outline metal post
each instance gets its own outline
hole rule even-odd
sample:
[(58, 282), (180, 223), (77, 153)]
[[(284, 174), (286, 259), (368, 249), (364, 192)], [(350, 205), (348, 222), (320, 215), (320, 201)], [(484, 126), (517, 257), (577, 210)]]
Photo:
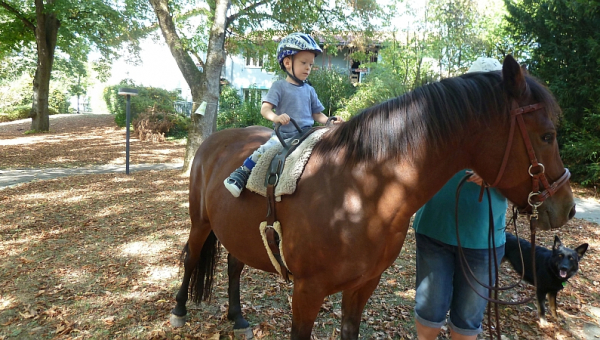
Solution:
[(125, 88), (121, 88), (117, 91), (119, 95), (124, 95), (127, 97), (126, 102), (126, 174), (129, 174), (129, 166), (130, 144), (130, 104), (131, 96), (135, 96), (138, 95), (138, 90), (134, 89)]
[(129, 165), (130, 145), (130, 94), (127, 94), (126, 113), (126, 174), (129, 174)]

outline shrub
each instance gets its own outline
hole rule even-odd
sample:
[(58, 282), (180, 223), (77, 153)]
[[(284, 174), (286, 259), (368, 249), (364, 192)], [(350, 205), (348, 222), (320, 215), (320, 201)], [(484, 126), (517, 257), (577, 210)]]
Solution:
[(183, 114), (174, 114), (169, 116), (173, 125), (169, 131), (167, 132), (165, 136), (170, 138), (177, 139), (182, 139), (187, 137), (189, 129), (191, 122), (191, 118)]
[(66, 93), (61, 91), (57, 89), (50, 90), (48, 101), (49, 101), (49, 106), (53, 108), (56, 112), (61, 113), (68, 113), (69, 111), (70, 102), (69, 98)]
[[(16, 120), (31, 118), (29, 115), (32, 108), (32, 105), (20, 105), (3, 109), (4, 113), (0, 114), (0, 122), (8, 122)], [(49, 115), (54, 115), (59, 113), (53, 108), (49, 106)]]
[(576, 182), (588, 187), (600, 185), (600, 114), (595, 114), (589, 113), (588, 117), (584, 118), (584, 125), (590, 128), (583, 128), (579, 127), (565, 119), (562, 123), (559, 133), (560, 151), (562, 160), (572, 173), (571, 181)]
[(138, 95), (131, 96), (130, 103), (130, 117), (132, 122), (139, 113), (147, 111), (149, 109), (153, 109), (158, 112), (173, 114), (175, 113), (173, 102), (180, 99), (178, 91), (169, 91), (164, 89), (151, 87), (145, 87), (137, 86), (130, 81), (124, 79), (120, 84), (107, 87), (104, 90), (104, 97), (108, 110), (115, 115), (115, 121), (118, 126), (124, 127), (126, 123), (126, 96), (118, 95), (118, 90), (123, 87), (134, 88), (138, 90)]
[(146, 112), (138, 114), (132, 122), (133, 130), (133, 135), (143, 141), (164, 142), (167, 137), (181, 138), (187, 136), (187, 131), (191, 120), (187, 117), (177, 114), (161, 112), (154, 112), (151, 110), (146, 111)]
[(221, 90), (219, 102), (219, 109), (217, 117), (217, 130), (222, 130), (228, 128), (232, 128), (245, 127), (253, 125), (259, 125), (272, 127), (272, 123), (263, 118), (260, 113), (262, 102), (261, 90), (254, 88), (250, 88), (248, 98), (243, 100), (236, 89), (229, 85), (224, 85)]
[(376, 104), (401, 95), (405, 93), (408, 89), (404, 85), (400, 76), (392, 72), (384, 66), (374, 66), (369, 74), (367, 75), (364, 83), (357, 84), (357, 91), (348, 101), (346, 106), (343, 110), (342, 115), (346, 118), (353, 116), (360, 112), (364, 109)]
[(349, 99), (357, 90), (351, 82), (348, 74), (340, 69), (320, 69), (311, 73), (310, 77), (310, 81), (313, 87), (314, 87), (319, 99), (325, 107), (323, 113), (328, 116), (335, 116), (337, 111), (345, 107)]

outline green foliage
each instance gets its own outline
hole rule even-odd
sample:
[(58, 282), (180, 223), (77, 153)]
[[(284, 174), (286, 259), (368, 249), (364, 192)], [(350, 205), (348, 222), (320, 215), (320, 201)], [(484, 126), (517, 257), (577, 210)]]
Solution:
[(570, 170), (572, 174), (571, 180), (579, 183), (584, 186), (600, 186), (600, 114), (596, 113), (590, 113), (584, 118), (585, 124), (578, 126), (564, 118), (559, 131), (559, 140), (562, 160)]
[(158, 141), (165, 141), (166, 138), (177, 139), (181, 139), (187, 137), (187, 131), (192, 120), (184, 115), (161, 112), (153, 112), (147, 111), (137, 115), (132, 121), (133, 129), (134, 127), (133, 135), (141, 140)]
[(573, 179), (585, 185), (597, 184), (600, 180), (600, 160), (597, 153), (600, 148), (600, 87), (600, 33), (600, 5), (598, 1), (581, 0), (577, 1), (563, 0), (551, 0), (514, 2), (506, 0), (507, 8), (511, 16), (508, 19), (515, 40), (531, 41), (534, 48), (528, 63), (533, 74), (546, 81), (562, 107), (564, 116), (562, 128), (559, 135), (561, 139), (561, 154), (566, 165), (573, 174)]
[(235, 88), (229, 85), (224, 85), (221, 89), (219, 104), (219, 109), (217, 117), (217, 130), (221, 130), (231, 128), (245, 127), (255, 125), (260, 125), (268, 127), (272, 127), (272, 123), (264, 118), (260, 113), (262, 102), (261, 90), (254, 88), (249, 89), (247, 98), (243, 99)]
[(319, 99), (325, 107), (323, 113), (328, 116), (332, 116), (336, 115), (336, 112), (344, 107), (351, 96), (357, 91), (351, 82), (347, 73), (338, 69), (320, 69), (311, 73), (310, 77), (310, 81), (316, 92)]
[(70, 104), (70, 97), (68, 97), (66, 92), (64, 92), (59, 89), (51, 89), (49, 96), (49, 106), (56, 110), (60, 113), (68, 113)]
[(176, 114), (174, 115), (169, 115), (170, 120), (173, 125), (169, 131), (167, 132), (165, 136), (172, 139), (182, 139), (187, 137), (189, 128), (191, 124), (191, 120), (188, 116), (180, 114)]
[(32, 77), (27, 74), (24, 74), (18, 77), (9, 79), (13, 81), (7, 81), (0, 83), (0, 112), (8, 108), (22, 105), (31, 104), (32, 100)]
[(383, 66), (373, 68), (366, 78), (364, 82), (357, 85), (358, 88), (356, 94), (350, 98), (346, 107), (342, 112), (342, 116), (346, 118), (357, 114), (364, 109), (387, 100), (404, 94), (408, 89), (403, 83), (401, 78), (398, 74), (390, 73), (388, 68)]
[(169, 91), (164, 89), (149, 87), (137, 86), (129, 80), (123, 80), (120, 84), (111, 86), (105, 88), (103, 93), (105, 102), (110, 113), (115, 114), (115, 121), (119, 127), (124, 127), (126, 124), (126, 96), (118, 95), (118, 89), (125, 87), (138, 89), (138, 95), (130, 97), (130, 106), (131, 122), (135, 118), (137, 114), (153, 109), (157, 112), (171, 113), (175, 113), (173, 102), (180, 99), (178, 91)]
[[(31, 104), (27, 105), (21, 105), (12, 107), (8, 107), (0, 110), (0, 123), (4, 122), (8, 122), (16, 120), (25, 119), (29, 118), (29, 115), (32, 108)], [(59, 113), (55, 108), (48, 107), (49, 115), (55, 115)]]

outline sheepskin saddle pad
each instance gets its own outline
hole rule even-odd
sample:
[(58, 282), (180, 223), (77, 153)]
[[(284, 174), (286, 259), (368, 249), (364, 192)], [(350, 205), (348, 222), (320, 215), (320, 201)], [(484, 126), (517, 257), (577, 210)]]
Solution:
[[(285, 160), (284, 167), (277, 184), (275, 188), (275, 193), (276, 201), (280, 201), (282, 195), (291, 194), (295, 191), (297, 183), (310, 156), (315, 145), (329, 128), (320, 128), (305, 138), (303, 142), (292, 151)], [(284, 148), (280, 143), (267, 150), (261, 157), (260, 157), (250, 175), (246, 187), (251, 191), (266, 197), (266, 186), (265, 181), (272, 159)]]

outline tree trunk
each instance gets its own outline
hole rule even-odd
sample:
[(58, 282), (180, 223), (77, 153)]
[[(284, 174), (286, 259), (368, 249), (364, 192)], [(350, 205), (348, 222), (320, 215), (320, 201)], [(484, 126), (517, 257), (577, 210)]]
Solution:
[[(38, 131), (49, 131), (49, 115), (48, 111), (49, 91), (49, 87), (54, 55), (57, 39), (58, 30), (60, 26), (60, 22), (54, 13), (45, 13), (44, 8), (43, 0), (36, 0), (36, 21), (37, 25), (35, 31), (38, 55), (37, 67), (33, 82), (33, 103), (30, 115), (32, 119), (31, 130)], [(54, 1), (47, 1), (50, 4)]]
[[(230, 4), (228, 0), (217, 0), (214, 20), (211, 28), (206, 62), (204, 66), (204, 73), (200, 71), (189, 54), (183, 47), (168, 8), (168, 0), (150, 0), (159, 21), (162, 33), (191, 91), (194, 104), (192, 110), (192, 125), (189, 131), (183, 170), (188, 173), (196, 151), (201, 143), (216, 129), (216, 118), (218, 105), (220, 74), (225, 61), (224, 43), (225, 39), (225, 31), (227, 20), (226, 14)], [(206, 109), (203, 115), (194, 113), (202, 102), (207, 102)]]

